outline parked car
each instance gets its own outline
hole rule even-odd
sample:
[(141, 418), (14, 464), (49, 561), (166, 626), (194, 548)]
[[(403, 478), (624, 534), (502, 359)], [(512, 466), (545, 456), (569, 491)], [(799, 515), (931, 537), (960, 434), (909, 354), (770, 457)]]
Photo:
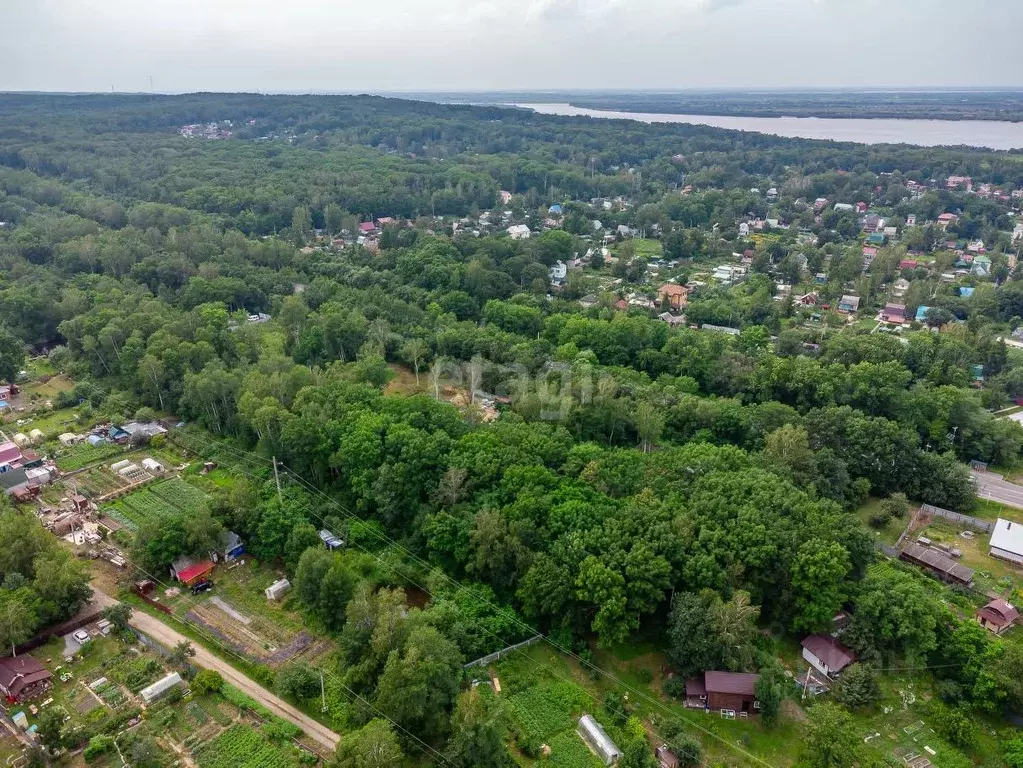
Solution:
[(214, 586), (214, 582), (207, 580), (206, 581), (200, 582), (192, 586), (191, 591), (193, 595), (203, 593), (209, 590)]
[(88, 642), (92, 639), (88, 631), (84, 629), (79, 629), (73, 633), (72, 637), (74, 641), (81, 645)]

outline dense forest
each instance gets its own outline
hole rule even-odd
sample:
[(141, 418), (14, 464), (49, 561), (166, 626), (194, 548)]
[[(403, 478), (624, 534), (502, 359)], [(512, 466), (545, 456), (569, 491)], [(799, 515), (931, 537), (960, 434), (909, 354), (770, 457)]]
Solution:
[[(189, 422), (180, 439), (276, 457), (296, 479), (280, 497), (263, 469), (215, 501), (208, 518), (170, 520), (138, 531), (132, 556), (153, 571), (202, 546), (225, 527), (242, 534), (259, 557), (284, 561), (310, 618), (341, 638), (337, 674), (410, 733), (439, 746), (449, 735), (462, 663), (540, 629), (568, 648), (612, 647), (643, 631), (661, 637), (681, 677), (708, 669), (764, 670), (755, 623), (789, 634), (826, 631), (841, 610), (852, 612), (848, 640), (863, 659), (882, 664), (948, 664), (948, 705), (993, 715), (1023, 706), (1020, 646), (985, 637), (899, 567), (877, 568), (873, 534), (855, 513), (868, 498), (903, 497), (968, 513), (977, 503), (967, 461), (1013, 466), (1023, 450), (1023, 428), (991, 412), (1023, 394), (1023, 365), (1001, 339), (1022, 322), (1023, 282), (1012, 265), (1009, 206), (942, 188), (911, 198), (906, 181), (960, 175), (1011, 188), (1023, 187), (1023, 157), (1010, 153), (833, 144), (680, 126), (543, 117), (495, 107), (450, 106), (376, 98), (204, 95), (173, 97), (7, 95), (0, 98), (0, 379), (14, 379), (31, 349), (74, 377), (77, 387), (56, 405), (84, 402), (99, 416), (117, 420), (143, 409)], [(895, 250), (864, 275), (858, 228), (836, 210), (817, 217), (796, 202), (880, 200), (902, 219), (960, 212), (951, 234), (991, 242), (995, 273), (968, 297), (922, 279), (920, 300), (947, 313), (941, 334), (920, 326), (901, 336), (795, 323), (792, 301), (776, 301), (777, 272), (792, 269), (797, 249), (838, 295), (854, 282), (868, 300), (905, 272)], [(737, 248), (736, 217), (771, 209), (750, 190), (775, 181), (793, 222), (818, 238), (797, 247), (796, 229), (754, 247), (754, 275), (734, 287), (708, 287), (689, 300), (689, 326), (672, 327), (647, 308), (620, 309), (599, 276), (642, 284), (633, 242), (617, 242), (614, 265), (592, 260), (555, 290), (549, 268), (581, 256), (591, 245), (590, 218), (651, 232), (685, 273)], [(544, 233), (524, 239), (462, 223), (503, 207)], [(403, 588), (435, 571), (457, 580), (423, 609), (408, 609)], [(385, 538), (420, 558), (411, 570), (390, 570), (372, 555)], [(317, 530), (327, 518), (354, 544), (342, 555), (318, 547)], [(31, 566), (2, 590), (45, 589)], [(219, 125), (217, 140), (183, 137), (181, 125)], [(928, 253), (939, 246), (933, 226), (913, 232)], [(564, 209), (557, 226), (539, 227), (555, 203)], [(369, 221), (378, 237), (359, 243), (359, 227)], [(702, 324), (732, 325), (734, 335), (697, 328)], [(974, 366), (983, 366), (985, 386), (975, 387)], [(591, 212), (605, 198), (628, 202)]]

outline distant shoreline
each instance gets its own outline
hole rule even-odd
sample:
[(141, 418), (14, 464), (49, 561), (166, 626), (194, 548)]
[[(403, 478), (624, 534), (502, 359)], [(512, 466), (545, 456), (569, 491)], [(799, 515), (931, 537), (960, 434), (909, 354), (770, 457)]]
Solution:
[(1023, 110), (1015, 111), (1008, 115), (1001, 115), (986, 111), (948, 114), (938, 111), (925, 113), (897, 110), (885, 113), (855, 110), (843, 110), (827, 111), (808, 108), (804, 111), (765, 109), (760, 110), (740, 107), (730, 108), (685, 107), (681, 105), (618, 104), (599, 100), (591, 101), (574, 99), (567, 102), (573, 107), (598, 110), (663, 114), (676, 114), (681, 113), (705, 116), (722, 117), (779, 118), (805, 119), (809, 118), (830, 119), (860, 119), (941, 120), (956, 121), (979, 120), (1016, 123), (1023, 122)]

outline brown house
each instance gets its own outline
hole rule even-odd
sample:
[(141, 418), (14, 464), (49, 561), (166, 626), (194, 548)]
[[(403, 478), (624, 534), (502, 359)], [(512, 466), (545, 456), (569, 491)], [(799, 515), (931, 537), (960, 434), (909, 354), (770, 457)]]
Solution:
[(52, 674), (40, 663), (30, 656), (0, 658), (0, 691), (10, 703), (23, 702), (41, 695), (52, 687)]
[(661, 307), (668, 306), (677, 310), (687, 305), (688, 295), (689, 290), (686, 286), (674, 283), (664, 283), (658, 290), (658, 301)]
[(751, 714), (755, 714), (760, 708), (755, 696), (755, 686), (760, 675), (747, 673), (733, 673), (717, 671), (706, 671), (702, 679), (695, 678), (686, 682), (686, 707), (702, 707), (712, 710), (720, 710), (722, 715), (746, 717)]
[(995, 599), (977, 611), (976, 617), (981, 626), (991, 631), (997, 635), (1011, 628), (1019, 615), (1019, 611), (1013, 606), (1003, 599)]

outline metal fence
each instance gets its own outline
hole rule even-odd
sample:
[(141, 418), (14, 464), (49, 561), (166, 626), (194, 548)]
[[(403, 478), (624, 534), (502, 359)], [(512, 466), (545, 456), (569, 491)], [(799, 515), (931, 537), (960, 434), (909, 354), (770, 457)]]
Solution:
[(921, 511), (926, 514), (945, 519), (966, 527), (972, 528), (981, 532), (989, 532), (993, 530), (994, 524), (990, 522), (930, 505), (926, 504), (921, 506)]
[(465, 669), (481, 666), (486, 666), (501, 659), (504, 656), (519, 649), (527, 647), (538, 642), (542, 639), (542, 635), (536, 635), (526, 640), (521, 642), (507, 647), (489, 655), (463, 665)]

